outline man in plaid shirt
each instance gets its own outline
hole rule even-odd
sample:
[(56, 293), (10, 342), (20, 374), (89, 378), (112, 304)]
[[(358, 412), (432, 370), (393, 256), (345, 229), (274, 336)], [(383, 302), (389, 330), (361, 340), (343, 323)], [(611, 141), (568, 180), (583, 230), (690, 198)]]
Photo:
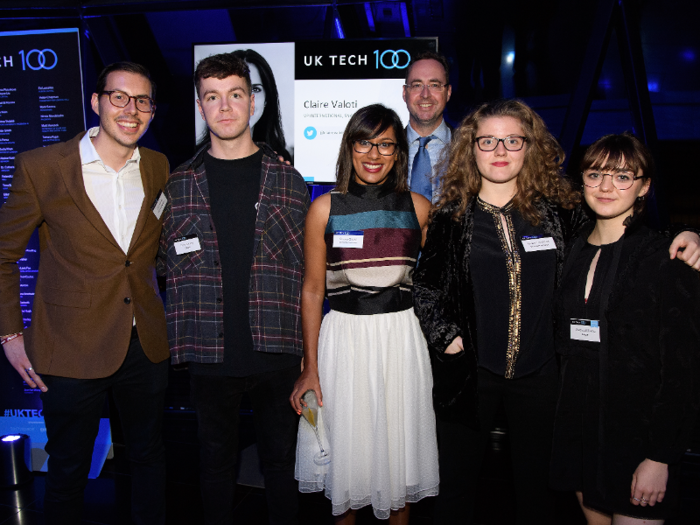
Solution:
[(249, 123), (255, 104), (247, 63), (230, 53), (211, 56), (199, 62), (194, 75), (199, 112), (209, 128), (209, 139), (194, 157), (176, 169), (165, 186), (167, 201), (159, 258), (160, 271), (167, 269), (167, 293), (166, 316), (173, 364), (187, 363), (190, 373), (192, 400), (198, 416), (201, 465), (201, 486), (206, 524), (231, 524), (233, 520), (233, 500), (238, 442), (239, 404), (244, 393), (248, 392), (253, 406), (258, 450), (263, 466), (270, 524), (296, 524), (298, 506), (294, 467), (298, 418), (286, 401), (300, 372), (302, 349), (300, 317), (300, 293), (303, 271), (303, 227), (310, 199), (304, 180), (293, 167), (285, 165), (268, 155), (252, 141)]

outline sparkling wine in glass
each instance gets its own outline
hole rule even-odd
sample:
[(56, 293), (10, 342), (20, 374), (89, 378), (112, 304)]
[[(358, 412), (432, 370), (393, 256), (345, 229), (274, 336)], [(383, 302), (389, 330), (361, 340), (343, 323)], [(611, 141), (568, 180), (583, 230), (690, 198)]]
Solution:
[(302, 403), (302, 415), (306, 421), (310, 424), (315, 434), (320, 450), (321, 451), (315, 454), (313, 460), (319, 466), (328, 464), (330, 461), (330, 455), (329, 451), (325, 450), (319, 434), (318, 423), (318, 413), (319, 407), (317, 398), (313, 389), (309, 389), (302, 397), (302, 401), (307, 405), (305, 407)]

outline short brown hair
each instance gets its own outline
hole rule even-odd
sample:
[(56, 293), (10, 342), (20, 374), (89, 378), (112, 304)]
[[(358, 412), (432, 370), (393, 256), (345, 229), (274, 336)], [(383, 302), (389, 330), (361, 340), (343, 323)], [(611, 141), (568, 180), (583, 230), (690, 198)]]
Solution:
[(655, 163), (650, 151), (642, 142), (629, 132), (625, 132), (621, 134), (611, 134), (600, 138), (587, 148), (580, 165), (581, 173), (589, 169), (613, 170), (620, 169), (629, 170), (650, 181), (650, 187), (645, 196), (635, 201), (634, 208), (634, 215), (641, 215), (645, 210), (647, 199), (651, 194), (653, 184), (656, 174)]
[(113, 72), (123, 71), (140, 75), (149, 80), (151, 88), (150, 98), (155, 101), (156, 97), (156, 85), (151, 77), (148, 69), (143, 65), (132, 62), (123, 61), (110, 64), (103, 69), (98, 77), (95, 91), (99, 96), (104, 92), (106, 85), (108, 75)]
[(250, 70), (244, 59), (238, 56), (233, 52), (209, 56), (203, 59), (197, 64), (193, 77), (198, 97), (202, 79), (209, 78), (224, 79), (235, 75), (245, 80), (249, 96), (251, 92)]
[(449, 85), (449, 64), (445, 56), (439, 53), (432, 51), (425, 51), (420, 53), (419, 53), (413, 57), (406, 71), (405, 81), (408, 82), (410, 75), (410, 73), (415, 63), (421, 60), (426, 60), (430, 59), (439, 62), (443, 66), (445, 73), (445, 85)]

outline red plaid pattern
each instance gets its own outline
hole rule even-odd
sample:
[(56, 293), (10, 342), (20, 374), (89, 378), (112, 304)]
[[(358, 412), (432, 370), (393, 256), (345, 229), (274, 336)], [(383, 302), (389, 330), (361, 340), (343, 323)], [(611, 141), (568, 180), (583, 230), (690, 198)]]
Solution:
[[(173, 365), (184, 362), (217, 363), (223, 360), (223, 292), (217, 239), (211, 215), (208, 185), (202, 156), (204, 148), (190, 160), (179, 167), (171, 174), (165, 189), (167, 199), (158, 260), (158, 272), (167, 275), (166, 318)], [(269, 150), (265, 146), (262, 164), (261, 185), (255, 229), (254, 248), (249, 287), (250, 323), (255, 349), (261, 352), (302, 354), (300, 311), (300, 296), (303, 277), (303, 237), (305, 218), (310, 202), (307, 187), (301, 175), (292, 167), (280, 163), (267, 154)], [(176, 255), (174, 239), (192, 234), (197, 234), (202, 249), (188, 254)]]

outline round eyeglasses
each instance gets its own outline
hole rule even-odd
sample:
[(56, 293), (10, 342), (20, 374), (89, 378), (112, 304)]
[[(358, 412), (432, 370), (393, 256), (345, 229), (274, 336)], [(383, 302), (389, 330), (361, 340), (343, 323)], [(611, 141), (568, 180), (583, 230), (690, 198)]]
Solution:
[(523, 148), (527, 138), (523, 136), (511, 135), (504, 138), (499, 138), (491, 136), (486, 136), (476, 137), (475, 141), (480, 150), (486, 152), (490, 152), (497, 149), (499, 142), (502, 142), (506, 150), (511, 151), (519, 151)]
[(427, 84), (423, 84), (422, 82), (415, 82), (403, 85), (410, 93), (422, 93), (426, 86), (430, 92), (437, 93), (444, 91), (444, 90), (448, 84), (443, 84), (439, 82), (431, 82)]
[(131, 99), (134, 99), (136, 108), (139, 112), (150, 113), (154, 111), (156, 106), (154, 101), (149, 97), (144, 95), (136, 96), (131, 96), (122, 91), (116, 90), (112, 90), (110, 91), (102, 91), (102, 94), (108, 95), (109, 100), (112, 105), (119, 108), (123, 108), (129, 105)]
[(396, 143), (390, 142), (373, 143), (367, 140), (355, 140), (353, 147), (354, 151), (361, 154), (366, 154), (370, 153), (373, 147), (376, 147), (380, 155), (385, 156), (390, 156), (394, 154), (396, 150)]
[(632, 187), (632, 186), (636, 180), (644, 178), (644, 176), (635, 176), (633, 172), (629, 171), (622, 171), (611, 173), (604, 173), (594, 170), (587, 170), (582, 173), (583, 182), (585, 186), (592, 188), (596, 188), (600, 186), (606, 176), (611, 177), (612, 183), (615, 188), (619, 190), (626, 190)]

